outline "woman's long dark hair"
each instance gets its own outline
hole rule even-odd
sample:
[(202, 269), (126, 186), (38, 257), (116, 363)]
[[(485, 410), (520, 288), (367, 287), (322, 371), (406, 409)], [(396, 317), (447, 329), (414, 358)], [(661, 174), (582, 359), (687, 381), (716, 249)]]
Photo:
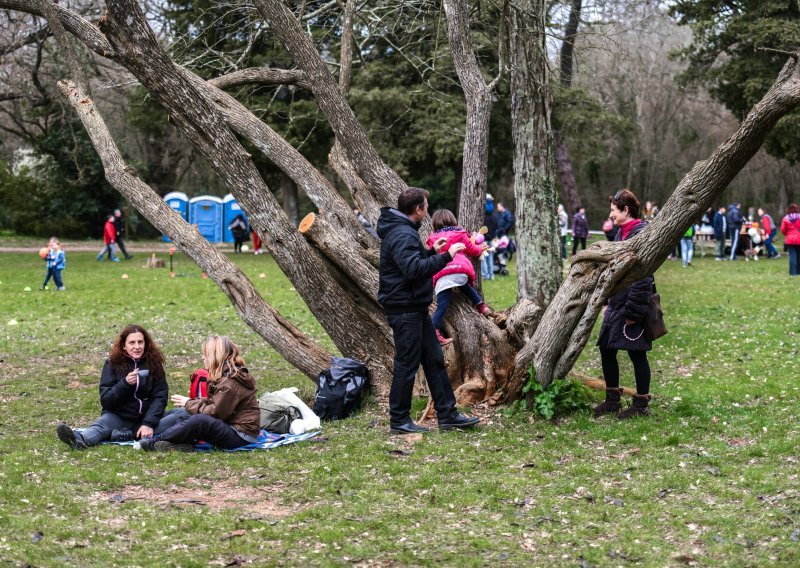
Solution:
[(130, 356), (124, 351), (125, 343), (129, 335), (133, 333), (140, 333), (144, 336), (145, 346), (143, 355), (140, 360), (143, 364), (142, 366), (150, 371), (150, 377), (154, 380), (165, 380), (164, 362), (164, 358), (160, 350), (147, 331), (140, 326), (133, 324), (129, 324), (123, 329), (115, 341), (109, 355), (109, 360), (113, 369), (126, 369), (128, 364), (131, 360)]

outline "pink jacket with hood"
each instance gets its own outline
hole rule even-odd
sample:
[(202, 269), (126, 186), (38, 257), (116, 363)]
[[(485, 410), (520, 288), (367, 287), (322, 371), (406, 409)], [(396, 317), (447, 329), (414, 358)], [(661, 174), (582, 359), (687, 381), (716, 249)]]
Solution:
[(780, 230), (785, 236), (785, 243), (788, 245), (800, 245), (800, 214), (794, 213), (790, 213), (783, 218), (781, 225)]
[(455, 255), (454, 259), (433, 277), (433, 283), (435, 288), (438, 279), (445, 275), (454, 274), (466, 274), (470, 285), (474, 283), (475, 279), (475, 271), (472, 263), (468, 257), (478, 258), (482, 252), (482, 248), (471, 241), (469, 233), (463, 228), (459, 226), (451, 226), (449, 227), (444, 227), (433, 233), (427, 238), (427, 247), (432, 248), (435, 241), (443, 237), (447, 238), (447, 243), (441, 252), (447, 251), (452, 244), (459, 243), (464, 243), (466, 247), (465, 250)]

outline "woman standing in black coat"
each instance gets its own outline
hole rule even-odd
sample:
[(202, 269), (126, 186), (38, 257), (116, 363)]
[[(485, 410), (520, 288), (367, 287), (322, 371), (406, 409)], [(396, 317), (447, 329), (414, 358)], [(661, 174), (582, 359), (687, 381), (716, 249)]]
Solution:
[[(604, 377), (606, 382), (606, 400), (594, 408), (595, 416), (616, 412), (619, 419), (625, 419), (635, 416), (649, 414), (648, 406), (651, 398), (649, 391), (651, 374), (647, 353), (652, 347), (651, 341), (646, 337), (642, 323), (645, 318), (650, 297), (653, 291), (654, 279), (652, 275), (648, 275), (608, 299), (598, 340)], [(619, 228), (614, 240), (619, 241), (631, 238), (643, 231), (647, 224), (639, 219), (640, 203), (631, 191), (624, 189), (609, 198), (611, 212), (610, 217)], [(637, 391), (633, 398), (632, 406), (626, 410), (621, 411), (621, 398), (622, 390), (619, 386), (619, 368), (617, 360), (617, 350), (626, 350), (633, 364)]]

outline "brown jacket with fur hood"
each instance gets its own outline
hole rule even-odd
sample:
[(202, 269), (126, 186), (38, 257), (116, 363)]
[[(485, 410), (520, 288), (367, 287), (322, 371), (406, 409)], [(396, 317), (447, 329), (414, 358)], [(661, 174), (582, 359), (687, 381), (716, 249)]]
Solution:
[(237, 430), (249, 436), (257, 437), (259, 433), (260, 419), (260, 411), (256, 394), (255, 382), (246, 368), (240, 368), (235, 375), (226, 375), (216, 382), (209, 381), (208, 398), (191, 399), (185, 403), (185, 410), (191, 414), (205, 414), (221, 420)]

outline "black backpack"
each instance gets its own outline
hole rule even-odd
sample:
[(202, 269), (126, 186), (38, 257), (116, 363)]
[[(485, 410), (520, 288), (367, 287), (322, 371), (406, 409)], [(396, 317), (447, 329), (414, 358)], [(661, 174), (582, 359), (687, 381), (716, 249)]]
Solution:
[(365, 364), (359, 361), (347, 358), (334, 357), (330, 368), (320, 374), (318, 380), (318, 387), (312, 411), (323, 420), (336, 420), (345, 418), (355, 411), (359, 410), (361, 405), (361, 394), (369, 382), (369, 371)]

